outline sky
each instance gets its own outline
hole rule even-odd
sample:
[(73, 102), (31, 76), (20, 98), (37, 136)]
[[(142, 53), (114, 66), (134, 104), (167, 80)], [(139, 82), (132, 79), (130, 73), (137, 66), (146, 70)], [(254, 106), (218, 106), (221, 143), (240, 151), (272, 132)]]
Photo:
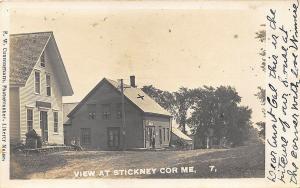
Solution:
[(123, 5), (104, 3), (81, 4), (59, 3), (53, 4), (49, 3), (31, 4), (15, 4), (10, 7), (10, 33), (20, 33), (53, 31), (60, 52), (74, 91), (74, 96), (62, 98), (64, 102), (78, 102), (104, 77), (116, 80), (122, 78), (128, 84), (130, 75), (135, 75), (137, 86), (151, 85), (164, 90), (175, 91), (180, 87), (196, 88), (204, 85), (211, 86), (229, 85), (235, 87), (242, 99), (241, 105), (248, 105), (253, 111), (252, 122), (263, 120), (260, 103), (254, 95), (257, 91), (257, 86), (265, 86), (265, 76), (260, 67), (260, 58), (258, 54), (261, 45), (255, 38), (255, 32), (261, 29), (261, 25), (265, 20), (264, 11), (256, 4), (245, 2), (238, 5), (226, 6), (218, 2), (212, 6), (190, 6), (183, 4), (175, 6), (171, 4), (164, 6), (151, 5), (147, 6), (136, 6), (132, 3)]

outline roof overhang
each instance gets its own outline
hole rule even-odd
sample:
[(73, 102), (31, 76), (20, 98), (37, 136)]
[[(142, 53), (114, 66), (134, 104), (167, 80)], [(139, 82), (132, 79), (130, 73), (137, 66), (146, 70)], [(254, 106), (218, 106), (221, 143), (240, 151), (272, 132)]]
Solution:
[(54, 72), (56, 73), (56, 77), (58, 78), (62, 93), (62, 96), (70, 96), (74, 94), (73, 89), (72, 87), (67, 73), (58, 48), (57, 44), (53, 35), (51, 35), (51, 37), (47, 45), (50, 49), (50, 56), (52, 59)]

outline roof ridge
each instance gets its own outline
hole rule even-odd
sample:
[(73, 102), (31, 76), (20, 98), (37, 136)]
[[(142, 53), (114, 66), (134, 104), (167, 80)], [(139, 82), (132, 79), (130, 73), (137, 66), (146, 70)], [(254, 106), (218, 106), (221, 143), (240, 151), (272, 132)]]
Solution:
[[(134, 87), (130, 87), (129, 90), (127, 90), (125, 88), (124, 97), (134, 105), (140, 110), (145, 113), (162, 115), (171, 116), (169, 112), (162, 107), (154, 100), (148, 95), (139, 88)], [(106, 82), (118, 92), (122, 92), (118, 89), (117, 82), (108, 78), (104, 77), (100, 82), (98, 82), (96, 86), (90, 91), (88, 93), (78, 104), (68, 115), (68, 117), (71, 117), (88, 99), (101, 85), (102, 84)], [(133, 92), (130, 92), (134, 90), (141, 94), (145, 94), (148, 99), (146, 100), (150, 102), (151, 103), (143, 104), (142, 105), (134, 99), (138, 96), (132, 97)], [(151, 104), (155, 104), (156, 105), (153, 109), (145, 108), (145, 105), (153, 105)], [(143, 96), (139, 96), (141, 97), (143, 98)]]
[[(115, 82), (113, 83), (119, 84), (119, 82), (115, 80), (104, 77), (103, 79), (106, 79), (108, 81)], [(138, 88), (130, 86), (130, 85), (131, 84), (127, 84), (123, 82), (123, 85), (127, 87), (129, 86), (131, 87), (129, 88), (134, 88), (138, 89)]]

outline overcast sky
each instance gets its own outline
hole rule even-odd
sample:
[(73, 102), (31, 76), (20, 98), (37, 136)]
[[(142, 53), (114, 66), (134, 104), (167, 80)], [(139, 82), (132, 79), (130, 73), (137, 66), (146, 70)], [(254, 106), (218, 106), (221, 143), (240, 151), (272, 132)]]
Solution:
[(49, 31), (53, 31), (62, 57), (74, 91), (74, 96), (64, 98), (65, 102), (79, 101), (104, 77), (116, 80), (123, 77), (128, 84), (130, 75), (136, 75), (136, 84), (140, 87), (151, 84), (163, 90), (174, 91), (182, 86), (190, 88), (199, 87), (205, 85), (211, 86), (230, 85), (235, 87), (242, 99), (242, 104), (248, 106), (253, 109), (253, 121), (263, 120), (260, 103), (254, 95), (257, 91), (257, 87), (265, 85), (265, 77), (259, 66), (260, 58), (257, 53), (261, 47), (255, 38), (255, 32), (259, 30), (261, 25), (264, 21), (264, 11), (254, 4), (249, 5), (242, 3), (240, 7), (218, 5), (218, 8), (189, 8), (178, 6), (182, 9), (152, 6), (145, 9), (113, 6), (94, 4), (90, 6), (84, 5), (77, 6), (68, 4), (56, 4), (56, 6), (43, 4), (38, 7), (30, 5), (15, 5), (11, 10), (10, 33), (19, 33)]

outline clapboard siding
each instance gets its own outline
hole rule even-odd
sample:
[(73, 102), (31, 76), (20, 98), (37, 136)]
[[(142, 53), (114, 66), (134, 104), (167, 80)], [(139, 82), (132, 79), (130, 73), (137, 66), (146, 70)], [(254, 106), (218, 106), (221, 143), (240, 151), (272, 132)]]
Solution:
[[(107, 81), (103, 80), (100, 85), (96, 86), (88, 95), (79, 105), (76, 111), (69, 113), (71, 120), (71, 125), (65, 125), (65, 132), (66, 143), (69, 144), (71, 140), (80, 140), (82, 128), (88, 128), (91, 132), (90, 137), (91, 142), (86, 145), (82, 144), (86, 148), (105, 150), (120, 149), (125, 145), (126, 149), (133, 148), (150, 148), (150, 132), (154, 127), (155, 147), (158, 148), (168, 147), (170, 142), (171, 120), (172, 117), (160, 114), (154, 114), (146, 113), (143, 111), (134, 103), (126, 97), (124, 101), (125, 119), (125, 143), (122, 134), (122, 119), (117, 116), (117, 112), (121, 109), (116, 107), (122, 103), (121, 94), (114, 85)], [(120, 137), (114, 140), (119, 142), (119, 147), (114, 148), (109, 146), (109, 138), (113, 139), (118, 137), (116, 132), (115, 136), (107, 134), (113, 129), (116, 130), (120, 130)], [(90, 119), (89, 115), (90, 108), (87, 106), (92, 104), (96, 106), (92, 108), (95, 113), (95, 117)], [(103, 118), (103, 112), (110, 112), (110, 118)], [(102, 105), (110, 105), (110, 111), (104, 111), (103, 108), (108, 108)], [(151, 125), (151, 128), (147, 127)]]
[[(122, 119), (116, 117), (117, 112), (116, 109), (116, 105), (121, 102), (121, 95), (115, 91), (112, 87), (107, 84), (105, 84), (98, 89), (86, 102), (74, 115), (71, 126), (66, 126), (66, 132), (69, 137), (65, 139), (69, 144), (70, 139), (74, 138), (80, 139), (80, 133), (81, 128), (91, 128), (91, 144), (89, 148), (105, 150), (109, 149), (107, 141), (108, 140), (107, 133), (107, 129), (111, 127), (122, 127)], [(126, 122), (126, 144), (128, 148), (140, 148), (144, 147), (143, 122), (142, 116), (142, 112), (136, 108), (133, 104), (126, 100), (125, 108)], [(102, 115), (102, 104), (111, 104), (111, 114), (109, 120), (103, 120)], [(86, 104), (92, 104), (96, 104), (96, 119), (93, 120), (88, 118), (88, 110)]]
[(10, 112), (10, 137), (11, 143), (15, 144), (15, 143), (19, 142), (20, 138), (20, 118), (19, 114), (20, 114), (19, 92), (19, 88), (17, 87), (12, 87), (14, 88), (10, 88), (9, 102)]
[[(46, 67), (41, 67), (39, 62), (35, 65), (34, 69), (31, 73), (24, 87), (20, 88), (20, 128), (21, 140), (25, 140), (25, 135), (27, 131), (27, 127), (26, 112), (27, 108), (33, 108), (34, 122), (33, 127), (39, 135), (41, 135), (40, 122), (40, 110), (36, 106), (36, 101), (41, 101), (51, 103), (51, 109), (47, 109), (48, 115), (48, 133), (49, 143), (63, 144), (63, 140), (62, 105), (62, 95), (61, 88), (59, 82), (56, 78), (56, 74), (52, 66), (50, 66), (54, 64), (50, 62), (55, 58), (50, 57), (52, 54), (56, 54), (52, 51), (55, 49), (51, 45), (47, 45), (44, 52), (45, 54)], [(34, 85), (34, 78), (35, 70), (40, 71), (41, 87), (41, 94), (35, 94)], [(46, 96), (46, 74), (49, 74), (51, 77), (51, 96)], [(54, 110), (58, 112), (58, 133), (54, 133), (54, 121), (53, 114)]]

